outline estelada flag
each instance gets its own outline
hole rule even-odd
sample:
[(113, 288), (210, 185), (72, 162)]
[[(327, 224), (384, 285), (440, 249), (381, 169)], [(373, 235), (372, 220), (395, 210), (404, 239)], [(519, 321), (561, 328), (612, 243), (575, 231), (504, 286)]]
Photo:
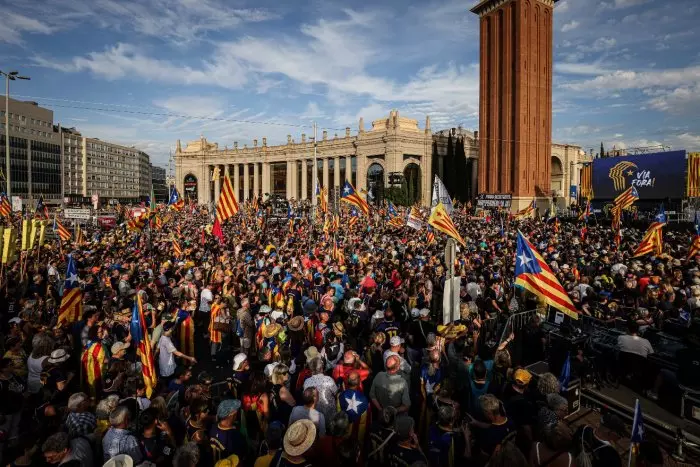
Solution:
[(143, 377), (146, 387), (146, 396), (150, 398), (153, 390), (156, 386), (157, 380), (152, 352), (152, 348), (150, 344), (148, 331), (143, 313), (143, 309), (141, 293), (137, 293), (137, 299), (134, 303), (132, 310), (132, 316), (130, 324), (130, 331), (133, 345), (136, 349), (141, 361)]
[(457, 229), (452, 220), (446, 211), (442, 202), (439, 202), (433, 209), (429, 218), (428, 223), (430, 225), (434, 228), (452, 237), (465, 247), (466, 243), (458, 232)]
[(82, 381), (84, 386), (92, 397), (97, 397), (99, 391), (102, 387), (102, 376), (105, 369), (105, 365), (107, 358), (104, 348), (100, 342), (94, 341), (90, 341), (83, 350), (81, 358), (81, 367)]
[(648, 229), (637, 248), (633, 253), (633, 257), (637, 257), (652, 253), (656, 255), (661, 255), (663, 247), (662, 242), (662, 231), (663, 223), (653, 222)]
[(68, 229), (66, 229), (60, 222), (59, 223), (55, 215), (54, 219), (53, 228), (54, 231), (59, 237), (62, 241), (67, 241), (72, 239), (72, 235)]
[(574, 319), (578, 319), (578, 312), (560, 283), (547, 264), (535, 248), (524, 236), (522, 232), (518, 231), (515, 271), (515, 285), (524, 288), (545, 301), (545, 303), (561, 311)]
[(58, 324), (69, 324), (79, 320), (82, 315), (82, 292), (79, 286), (76, 266), (72, 256), (68, 254), (68, 262), (62, 299), (59, 309)]

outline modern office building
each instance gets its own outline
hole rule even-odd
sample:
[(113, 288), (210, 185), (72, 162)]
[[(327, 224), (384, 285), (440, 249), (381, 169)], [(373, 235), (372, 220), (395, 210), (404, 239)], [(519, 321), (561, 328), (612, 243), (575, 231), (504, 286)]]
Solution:
[[(432, 131), (428, 116), (424, 128), (419, 128), (418, 120), (402, 117), (396, 109), (385, 118), (373, 121), (371, 129), (365, 130), (363, 120), (359, 121), (358, 132), (352, 136), (350, 128), (346, 128), (345, 135), (330, 137), (326, 131), (320, 132), (316, 153), (316, 174), (321, 186), (328, 187), (331, 196), (347, 180), (354, 184), (355, 188), (375, 195), (390, 185), (391, 176), (401, 175), (410, 203), (430, 204), (434, 174), (445, 180), (454, 164), (450, 158), (457, 154), (456, 145), (462, 143), (466, 160), (462, 183), (467, 186), (466, 197), (474, 197), (483, 191), (479, 185), (480, 145), (479, 133), (460, 128)], [(249, 200), (254, 196), (268, 193), (301, 200), (311, 199), (313, 195), (314, 147), (313, 140), (301, 133), (300, 141), (295, 141), (289, 134), (287, 144), (268, 146), (266, 137), (262, 137), (262, 146), (254, 139), (252, 147), (245, 145), (241, 149), (237, 142), (222, 149), (217, 143), (208, 142), (204, 137), (187, 143), (184, 148), (178, 139), (175, 156), (177, 188), (184, 197), (202, 204), (215, 202), (221, 189), (221, 178), (215, 179), (216, 173), (230, 176), (234, 191), (239, 200)], [(550, 185), (546, 195), (554, 198), (561, 208), (569, 203), (569, 185), (578, 185), (578, 165), (588, 160), (584, 151), (577, 146), (553, 143), (550, 148)]]
[(155, 201), (159, 203), (168, 201), (168, 188), (166, 180), (166, 169), (158, 166), (151, 165), (151, 177), (153, 190), (155, 198)]
[(142, 200), (151, 193), (151, 172), (150, 157), (138, 149), (83, 136), (74, 128), (65, 128), (61, 127), (59, 131), (63, 153), (64, 194), (74, 202), (88, 202), (92, 195), (97, 194), (102, 202), (114, 199), (124, 202), (132, 202)]
[[(41, 107), (35, 102), (31, 102), (9, 99), (9, 127), (11, 171), (10, 169), (11, 195), (21, 197), (25, 205), (32, 205), (42, 195), (46, 204), (59, 204), (62, 198), (61, 175), (61, 150), (59, 134), (53, 124), (53, 111)], [(3, 105), (0, 111), (0, 152), (2, 160), (0, 167), (4, 176), (6, 169), (5, 161), (6, 147), (5, 109)], [(5, 97), (0, 95), (0, 102), (4, 103)], [(4, 181), (2, 190), (7, 191)]]

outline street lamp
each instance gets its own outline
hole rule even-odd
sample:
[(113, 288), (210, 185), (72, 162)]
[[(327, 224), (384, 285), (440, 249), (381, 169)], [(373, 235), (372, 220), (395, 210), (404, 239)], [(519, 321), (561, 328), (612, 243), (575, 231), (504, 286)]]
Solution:
[(11, 198), (11, 166), (9, 136), (10, 129), (9, 122), (9, 103), (10, 81), (19, 80), (30, 80), (30, 77), (18, 75), (20, 73), (16, 71), (6, 72), (0, 71), (0, 76), (4, 76), (6, 79), (5, 113), (5, 157), (6, 171), (5, 175), (6, 187), (6, 195), (9, 201)]

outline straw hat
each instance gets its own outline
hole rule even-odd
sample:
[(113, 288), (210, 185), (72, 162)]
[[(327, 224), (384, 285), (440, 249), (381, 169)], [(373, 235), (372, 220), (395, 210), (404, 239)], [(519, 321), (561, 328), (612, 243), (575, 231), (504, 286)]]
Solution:
[(315, 440), (316, 436), (316, 428), (313, 422), (307, 419), (303, 419), (295, 422), (290, 426), (285, 434), (283, 442), (284, 449), (287, 454), (291, 456), (301, 456), (311, 447)]
[(134, 463), (133, 459), (128, 455), (124, 454), (120, 454), (115, 456), (107, 461), (102, 467), (133, 467)]
[(281, 330), (281, 326), (279, 324), (275, 323), (271, 323), (265, 327), (265, 329), (263, 333), (263, 337), (266, 338), (272, 338), (276, 336)]
[(304, 324), (304, 320), (302, 316), (296, 316), (292, 318), (291, 318), (288, 323), (288, 327), (290, 331), (299, 331), (303, 329)]
[(68, 360), (71, 356), (63, 349), (58, 349), (53, 351), (48, 359), (48, 363), (53, 364), (57, 364), (62, 363)]

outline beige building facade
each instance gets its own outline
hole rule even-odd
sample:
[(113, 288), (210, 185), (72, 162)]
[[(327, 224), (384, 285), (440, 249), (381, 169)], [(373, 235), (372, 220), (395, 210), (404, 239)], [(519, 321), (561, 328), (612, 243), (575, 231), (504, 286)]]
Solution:
[(102, 199), (137, 200), (150, 194), (151, 184), (151, 174), (150, 157), (145, 153), (137, 149), (83, 136), (74, 128), (61, 128), (60, 133), (63, 152), (63, 180), (65, 196), (73, 199), (90, 197), (95, 193)]
[[(388, 186), (391, 174), (402, 174), (405, 184), (410, 185), (417, 201), (424, 205), (430, 205), (434, 171), (443, 179), (448, 141), (463, 143), (467, 164), (467, 191), (474, 198), (479, 192), (477, 181), (479, 154), (479, 133), (459, 128), (432, 132), (430, 117), (426, 117), (424, 127), (420, 128), (417, 120), (400, 116), (399, 111), (394, 110), (385, 118), (373, 121), (370, 128), (365, 129), (362, 117), (354, 136), (348, 126), (343, 134), (330, 136), (327, 131), (319, 132), (316, 150), (316, 175), (321, 186), (328, 187), (332, 198), (334, 189), (341, 187), (346, 179), (358, 190), (367, 191), (370, 199), (374, 198), (378, 190)], [(310, 200), (314, 194), (313, 179), (314, 140), (309, 135), (301, 134), (298, 142), (289, 135), (285, 145), (267, 146), (267, 137), (253, 141), (252, 147), (234, 142), (231, 147), (210, 142), (203, 136), (184, 145), (178, 140), (175, 155), (175, 185), (185, 198), (203, 204), (216, 202), (221, 189), (221, 176), (230, 176), (238, 201), (250, 200), (255, 196), (274, 194), (297, 200)], [(552, 144), (552, 195), (557, 196), (557, 203), (562, 207), (568, 203), (569, 183), (578, 184), (578, 166), (585, 154), (577, 146)]]

